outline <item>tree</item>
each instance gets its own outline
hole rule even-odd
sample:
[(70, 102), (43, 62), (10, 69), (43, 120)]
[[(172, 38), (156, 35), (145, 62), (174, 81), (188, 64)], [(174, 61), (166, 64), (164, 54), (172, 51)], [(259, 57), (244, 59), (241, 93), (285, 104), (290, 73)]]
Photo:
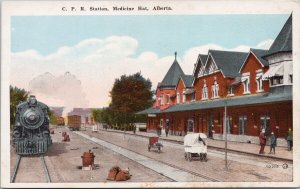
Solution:
[(114, 114), (114, 118), (113, 122), (121, 125), (135, 122), (136, 118), (141, 116), (136, 116), (134, 113), (150, 107), (153, 102), (153, 98), (154, 91), (151, 90), (152, 84), (150, 80), (143, 77), (140, 72), (129, 76), (123, 75), (119, 78), (115, 80), (113, 87), (110, 93), (112, 100), (110, 106), (111, 110)]
[(10, 86), (10, 120), (11, 128), (13, 128), (15, 124), (16, 108), (19, 103), (27, 100), (29, 93), (29, 92), (24, 89), (21, 89), (17, 87), (14, 87)]
[(54, 112), (48, 109), (48, 113), (49, 119), (50, 124), (55, 125), (57, 125), (57, 117), (54, 113)]
[(93, 109), (92, 112), (93, 117), (95, 121), (95, 122), (99, 123), (103, 122), (102, 118), (103, 110), (101, 109)]

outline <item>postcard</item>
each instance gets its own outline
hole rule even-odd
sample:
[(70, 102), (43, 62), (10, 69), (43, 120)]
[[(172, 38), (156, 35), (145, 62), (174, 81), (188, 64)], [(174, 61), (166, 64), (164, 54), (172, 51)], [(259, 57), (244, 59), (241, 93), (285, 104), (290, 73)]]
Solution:
[(300, 187), (300, 179), (299, 124), (300, 101), (298, 93), (300, 62), (299, 61), (300, 3), (292, 0), (282, 1), (229, 0), (205, 1), (153, 1), (119, 0), (75, 1), (12, 1), (2, 1), (1, 14), (1, 187), (6, 188), (145, 188), (186, 187), (190, 188), (213, 187)]

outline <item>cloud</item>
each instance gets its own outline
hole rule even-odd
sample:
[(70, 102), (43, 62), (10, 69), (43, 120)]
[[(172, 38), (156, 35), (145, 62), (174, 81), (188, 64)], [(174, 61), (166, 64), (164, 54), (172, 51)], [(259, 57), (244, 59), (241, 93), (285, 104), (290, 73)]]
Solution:
[[(29, 90), (36, 93), (50, 106), (76, 106), (99, 107), (107, 106), (110, 100), (109, 93), (115, 80), (124, 74), (133, 74), (141, 71), (142, 75), (152, 81), (153, 89), (157, 86), (157, 83), (161, 81), (173, 62), (175, 55), (160, 57), (155, 52), (147, 51), (136, 54), (138, 46), (138, 41), (132, 37), (126, 36), (112, 36), (102, 39), (94, 38), (82, 40), (77, 44), (73, 46), (64, 46), (59, 48), (56, 52), (43, 56), (35, 50), (30, 50), (11, 54), (11, 84)], [(188, 49), (183, 55), (178, 55), (177, 59), (183, 70), (187, 74), (192, 74), (194, 66), (199, 53), (206, 55), (209, 49), (224, 50), (249, 51), (250, 46), (242, 45), (231, 49), (227, 49), (217, 44), (205, 44), (207, 45), (198, 46)], [(271, 44), (272, 40), (267, 40), (260, 43), (252, 48), (261, 48), (266, 47)], [(65, 75), (67, 71), (71, 75)]]
[(81, 82), (76, 77), (76, 76), (68, 72), (62, 75), (55, 76), (48, 72), (38, 76), (29, 81), (29, 88), (28, 86), (29, 91), (37, 97), (39, 101), (44, 102), (52, 106), (62, 106), (70, 110), (75, 107), (83, 107), (88, 108), (88, 102), (85, 94), (82, 89)]

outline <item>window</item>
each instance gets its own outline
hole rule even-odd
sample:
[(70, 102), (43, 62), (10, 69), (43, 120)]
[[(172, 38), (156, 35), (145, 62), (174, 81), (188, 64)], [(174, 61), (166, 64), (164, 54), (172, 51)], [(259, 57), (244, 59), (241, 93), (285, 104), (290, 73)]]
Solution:
[(261, 115), (260, 119), (261, 123), (260, 127), (261, 131), (263, 129), (265, 129), (265, 134), (268, 135), (270, 134), (270, 129), (269, 131), (270, 125), (270, 116), (268, 115)]
[(231, 133), (232, 125), (232, 116), (227, 116), (226, 123), (227, 128), (225, 129), (227, 129), (227, 133), (230, 134)]
[(177, 104), (181, 103), (180, 102), (180, 93), (178, 91), (176, 99), (177, 100)]
[(170, 95), (166, 95), (166, 104), (169, 104), (170, 102)]
[(188, 119), (188, 123), (187, 132), (194, 132), (194, 120), (192, 119)]
[(273, 77), (272, 77), (271, 81), (271, 85), (276, 85), (283, 84), (283, 76), (275, 76)]
[(257, 92), (262, 92), (263, 90), (262, 79), (262, 75), (264, 74), (260, 73), (257, 73), (256, 76), (257, 90)]
[(290, 83), (293, 83), (293, 75), (291, 74), (289, 74), (289, 77)]
[(160, 95), (159, 101), (160, 99), (160, 105), (163, 105), (164, 104), (163, 100), (164, 102), (163, 97), (163, 95)]
[(186, 101), (186, 94), (183, 94), (183, 100), (182, 100), (184, 104)]
[(229, 87), (228, 90), (228, 95), (230, 96), (234, 96), (233, 91), (233, 87)]
[(216, 80), (215, 82), (214, 80), (214, 85), (212, 87), (212, 97), (214, 98), (218, 98), (219, 96), (218, 91), (219, 93), (219, 85)]
[(207, 99), (208, 97), (208, 91), (207, 86), (205, 83), (202, 89), (202, 99)]
[(195, 92), (191, 94), (191, 101), (195, 101)]
[(241, 135), (245, 135), (245, 130), (247, 126), (247, 116), (246, 115), (242, 115), (240, 116), (239, 117), (239, 134)]
[(243, 84), (244, 90), (244, 94), (250, 94), (250, 85), (249, 76), (245, 76), (241, 78), (243, 79), (241, 80)]

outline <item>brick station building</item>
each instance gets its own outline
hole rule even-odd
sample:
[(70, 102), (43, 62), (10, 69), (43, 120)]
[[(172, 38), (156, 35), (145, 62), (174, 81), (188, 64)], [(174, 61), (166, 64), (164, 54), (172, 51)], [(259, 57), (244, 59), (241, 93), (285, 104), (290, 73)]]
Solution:
[[(171, 135), (184, 135), (188, 133), (197, 132), (205, 133), (210, 137), (216, 139), (223, 139), (225, 133), (224, 126), (227, 125), (227, 140), (245, 142), (258, 143), (258, 136), (261, 130), (265, 128), (267, 136), (273, 131), (278, 137), (278, 145), (287, 145), (284, 139), (289, 128), (293, 128), (292, 107), (292, 85), (293, 81), (292, 64), (292, 14), (288, 19), (271, 46), (269, 50), (252, 49), (248, 52), (241, 52), (209, 50), (207, 55), (199, 54), (194, 67), (193, 75), (185, 75), (180, 66), (176, 58), (177, 54), (175, 52), (175, 60), (163, 79), (158, 85), (156, 91), (156, 100), (151, 108), (144, 110), (138, 113), (144, 114), (148, 114), (147, 121), (147, 132), (157, 132), (157, 129), (161, 129), (163, 134), (166, 125), (169, 125)], [(225, 123), (225, 106), (227, 118)]]

